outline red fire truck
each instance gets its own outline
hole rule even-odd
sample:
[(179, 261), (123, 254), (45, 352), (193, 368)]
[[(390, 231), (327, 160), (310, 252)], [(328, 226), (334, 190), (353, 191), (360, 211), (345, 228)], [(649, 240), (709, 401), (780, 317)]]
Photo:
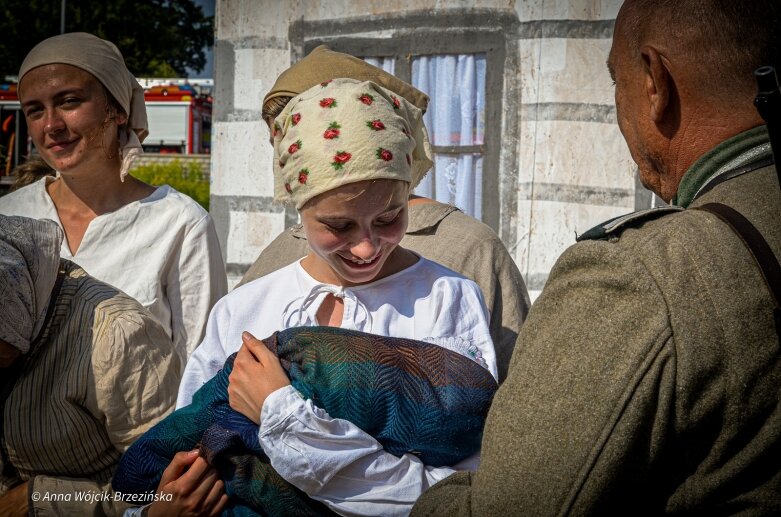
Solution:
[(210, 92), (211, 80), (203, 81), (194, 80), (190, 82), (183, 80), (174, 81), (142, 79), (141, 83), (145, 88), (145, 97), (150, 133), (144, 142), (145, 151), (159, 153), (208, 154), (211, 148), (211, 130), (212, 98), (210, 94), (202, 93), (205, 87)]
[[(193, 80), (141, 79), (141, 83), (145, 88), (145, 96), (150, 132), (143, 144), (145, 151), (152, 153), (207, 154), (211, 151), (211, 117), (212, 111), (211, 80)], [(13, 168), (33, 152), (33, 146), (28, 136), (26, 126), (17, 95), (17, 85), (12, 84), (0, 84), (0, 182), (6, 181)]]

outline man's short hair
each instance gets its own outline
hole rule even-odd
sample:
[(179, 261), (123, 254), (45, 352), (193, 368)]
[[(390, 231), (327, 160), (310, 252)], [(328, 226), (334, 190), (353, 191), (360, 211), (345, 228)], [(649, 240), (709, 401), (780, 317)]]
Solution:
[(638, 50), (648, 36), (662, 36), (703, 66), (693, 73), (701, 75), (702, 87), (726, 93), (755, 88), (753, 70), (764, 65), (773, 65), (781, 73), (780, 45), (781, 41), (781, 0), (628, 0), (625, 30), (633, 49)]

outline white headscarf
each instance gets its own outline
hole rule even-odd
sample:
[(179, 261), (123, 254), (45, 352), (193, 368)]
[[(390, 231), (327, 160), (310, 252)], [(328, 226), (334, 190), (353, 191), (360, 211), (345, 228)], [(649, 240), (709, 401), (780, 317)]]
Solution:
[(22, 217), (0, 215), (0, 339), (20, 350), (23, 354), (28, 352), (32, 341), (42, 326), (48, 304), (58, 273), (60, 260), (59, 253), (63, 237), (62, 231), (57, 224), (49, 220), (38, 220)]
[(19, 73), (20, 84), (25, 74), (34, 68), (51, 64), (65, 64), (77, 67), (91, 74), (104, 85), (128, 116), (128, 122), (120, 128), (119, 140), (121, 164), (120, 176), (123, 181), (136, 157), (143, 152), (141, 144), (148, 134), (148, 124), (143, 89), (126, 67), (123, 57), (117, 47), (112, 43), (87, 33), (68, 33), (49, 38), (36, 45), (28, 54), (22, 64)]

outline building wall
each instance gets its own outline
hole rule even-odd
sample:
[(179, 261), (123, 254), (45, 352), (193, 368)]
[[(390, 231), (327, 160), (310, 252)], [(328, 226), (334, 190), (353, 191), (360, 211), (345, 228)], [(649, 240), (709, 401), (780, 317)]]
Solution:
[(468, 48), (490, 47), (494, 75), (487, 82), (488, 94), (501, 100), (486, 114), (487, 124), (494, 124), (494, 157), (487, 161), (496, 172), (491, 203), (496, 212), (488, 217), (520, 267), (532, 292), (540, 291), (557, 256), (574, 241), (575, 236), (601, 221), (651, 204), (650, 196), (637, 186), (635, 168), (616, 125), (612, 85), (605, 66), (614, 19), (622, 0), (441, 0), (434, 2), (407, 0), (305, 0), (285, 2), (274, 0), (218, 0), (216, 15), (215, 78), (211, 205), (232, 283), (236, 282), (261, 250), (280, 230), (296, 221), (296, 214), (273, 203), (272, 151), (268, 141), (268, 131), (260, 116), (262, 98), (278, 75), (319, 42), (329, 42), (335, 50), (383, 48), (420, 43), (438, 53), (453, 53), (454, 46)]

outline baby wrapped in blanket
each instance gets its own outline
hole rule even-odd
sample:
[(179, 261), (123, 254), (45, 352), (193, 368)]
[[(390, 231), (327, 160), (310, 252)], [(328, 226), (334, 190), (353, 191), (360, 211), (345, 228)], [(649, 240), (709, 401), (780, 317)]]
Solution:
[[(386, 337), (331, 327), (297, 327), (278, 332), (264, 340), (264, 344), (279, 357), (295, 389), (334, 417), (348, 420), (376, 438), (388, 452), (397, 455), (412, 453), (431, 466), (452, 465), (479, 450), (483, 426), (497, 383), (489, 371), (467, 357), (437, 345), (413, 340)], [(134, 444), (123, 457), (112, 482), (114, 490), (125, 494), (150, 492), (156, 489), (165, 468), (176, 453), (199, 446), (202, 454), (220, 473), (231, 501), (225, 515), (316, 515), (329, 513), (326, 507), (312, 500), (287, 482), (274, 471), (258, 442), (258, 426), (229, 407), (227, 388), (235, 353), (216, 376), (195, 393), (192, 404), (178, 410), (154, 427)]]

